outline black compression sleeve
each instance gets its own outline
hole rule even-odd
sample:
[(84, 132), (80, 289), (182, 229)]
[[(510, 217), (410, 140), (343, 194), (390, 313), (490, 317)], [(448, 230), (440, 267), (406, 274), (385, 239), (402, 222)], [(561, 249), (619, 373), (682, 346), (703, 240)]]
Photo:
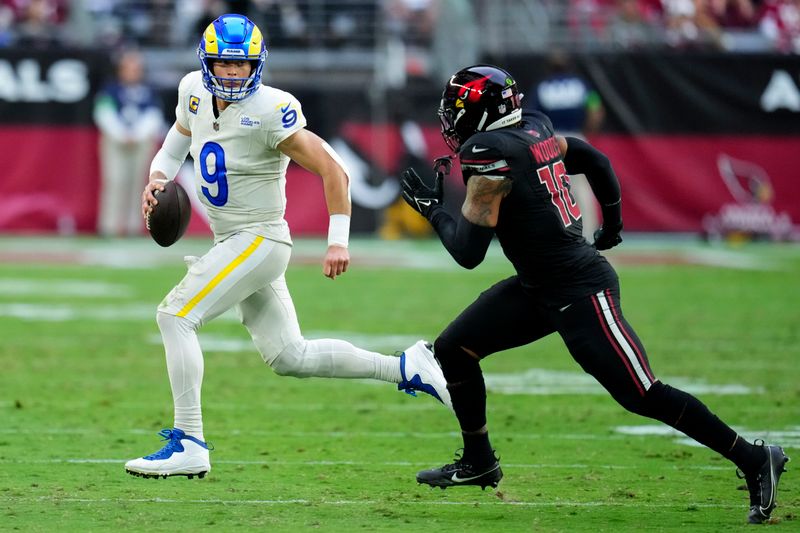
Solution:
[(440, 206), (433, 210), (429, 217), (430, 222), (446, 249), (459, 265), (468, 269), (473, 269), (482, 262), (494, 234), (494, 229), (474, 224), (467, 219), (460, 213), (456, 221)]
[(619, 181), (608, 158), (601, 152), (583, 140), (572, 137), (566, 137), (567, 145), (567, 151), (564, 157), (564, 163), (569, 174), (585, 174), (595, 196), (600, 203), (603, 215), (603, 223), (605, 227), (621, 226), (621, 191)]

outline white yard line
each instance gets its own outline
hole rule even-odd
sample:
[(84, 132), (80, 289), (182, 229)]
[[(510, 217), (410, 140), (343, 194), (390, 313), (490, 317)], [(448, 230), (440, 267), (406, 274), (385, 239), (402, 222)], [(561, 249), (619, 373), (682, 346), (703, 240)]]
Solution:
[[(575, 441), (627, 441), (636, 438), (668, 437), (678, 444), (696, 446), (700, 445), (680, 432), (666, 426), (665, 425), (618, 426), (613, 428), (614, 433), (597, 432), (584, 434), (580, 433), (561, 434), (557, 433), (498, 433), (497, 438), (524, 441), (550, 441), (554, 440)], [(387, 439), (394, 440), (411, 438), (428, 440), (437, 439), (456, 439), (459, 435), (457, 431), (439, 432), (401, 431), (293, 431), (248, 429), (244, 431), (240, 430), (232, 430), (224, 432), (226, 436), (270, 437), (311, 439)], [(791, 426), (780, 430), (758, 429), (735, 427), (733, 428), (749, 442), (760, 437), (771, 443), (776, 443), (788, 448), (800, 448), (800, 427)], [(30, 435), (73, 436), (80, 435), (90, 437), (107, 433), (107, 429), (83, 428), (16, 428), (0, 427), (0, 435), (12, 435), (26, 436)], [(155, 431), (148, 429), (127, 429), (117, 433), (133, 435), (155, 435)]]
[(131, 287), (123, 284), (92, 281), (60, 279), (8, 278), (0, 279), (0, 296), (38, 296), (61, 297), (65, 296), (81, 298), (131, 298), (134, 293)]
[[(302, 466), (306, 467), (319, 466), (401, 467), (430, 467), (436, 460), (424, 462), (392, 461), (350, 461), (346, 460), (330, 461), (324, 460), (312, 461), (256, 460), (214, 460), (213, 465), (256, 466), (264, 465), (273, 466)], [(521, 463), (502, 463), (503, 468), (536, 469), (559, 469), (572, 470), (581, 469), (624, 470), (639, 470), (641, 466), (601, 464), (555, 464), (537, 463), (533, 464)], [(0, 459), (0, 464), (18, 464), (23, 465), (46, 464), (123, 464), (131, 458), (122, 459), (102, 458), (68, 458), (64, 459)], [(647, 466), (651, 470), (688, 470), (711, 471), (731, 471), (733, 466), (693, 465), (662, 465)]]
[[(42, 496), (43, 497), (0, 497), (0, 502), (36, 504), (46, 502), (59, 504), (68, 503), (91, 504), (128, 504), (135, 503), (158, 504), (180, 504), (259, 506), (269, 505), (278, 506), (310, 505), (329, 506), (381, 506), (390, 503), (402, 506), (408, 505), (427, 506), (509, 506), (543, 508), (552, 507), (556, 508), (567, 507), (587, 508), (592, 507), (627, 507), (661, 509), (685, 509), (686, 504), (678, 502), (670, 503), (650, 503), (638, 501), (631, 502), (627, 501), (572, 501), (560, 500), (532, 502), (494, 499), (483, 499), (479, 501), (452, 501), (432, 500), (426, 501), (417, 499), (405, 500), (359, 500), (271, 499), (238, 500), (220, 499), (124, 498), (78, 498)], [(732, 504), (704, 503), (692, 503), (691, 508), (728, 509), (738, 508), (742, 505)]]

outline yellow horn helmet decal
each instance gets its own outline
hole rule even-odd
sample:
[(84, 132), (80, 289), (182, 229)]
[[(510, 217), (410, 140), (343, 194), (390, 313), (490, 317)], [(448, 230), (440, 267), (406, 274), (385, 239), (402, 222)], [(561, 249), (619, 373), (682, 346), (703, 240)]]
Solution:
[(209, 25), (204, 33), (205, 47), (205, 52), (210, 55), (215, 55), (219, 53), (218, 44), (218, 40), (216, 32), (213, 23)]
[(250, 43), (248, 51), (248, 57), (253, 58), (257, 58), (261, 51), (262, 44), (263, 38), (261, 32), (257, 26), (254, 26)]

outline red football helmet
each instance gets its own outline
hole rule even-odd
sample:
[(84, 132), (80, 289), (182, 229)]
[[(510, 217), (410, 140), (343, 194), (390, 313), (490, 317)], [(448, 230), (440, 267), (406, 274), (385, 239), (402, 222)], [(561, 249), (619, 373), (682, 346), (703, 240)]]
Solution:
[(441, 123), (443, 137), (450, 148), (456, 152), (469, 137), (480, 131), (488, 131), (520, 123), (522, 114), (521, 101), (522, 95), (518, 90), (516, 82), (510, 74), (501, 68), (490, 65), (476, 65), (460, 70), (452, 76), (445, 87), (438, 112)]

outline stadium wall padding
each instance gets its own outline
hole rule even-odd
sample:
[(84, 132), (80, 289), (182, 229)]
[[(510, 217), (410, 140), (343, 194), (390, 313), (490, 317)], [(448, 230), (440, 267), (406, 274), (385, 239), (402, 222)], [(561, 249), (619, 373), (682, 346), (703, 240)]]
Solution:
[[(575, 56), (575, 66), (599, 92), (608, 114), (602, 133), (589, 138), (610, 157), (623, 185), (625, 230), (721, 234), (739, 231), (784, 239), (798, 239), (800, 211), (800, 56), (779, 55), (652, 52), (644, 53), (589, 54)], [(98, 134), (92, 122), (93, 97), (110, 68), (109, 58), (99, 53), (2, 49), (0, 53), (0, 141), (6, 163), (0, 182), (5, 207), (0, 219), (0, 232), (95, 232), (99, 183)], [(345, 154), (353, 179), (353, 231), (370, 233), (380, 224), (382, 209), (398, 198), (398, 174), (409, 164), (430, 175), (430, 160), (447, 152), (438, 132), (436, 113), (443, 80), (416, 80), (404, 89), (387, 92), (377, 99), (372, 88), (347, 89), (304, 85), (280, 87), (293, 92), (303, 104), (310, 126)], [(320, 180), (293, 164), (287, 174), (287, 218), (295, 235), (325, 235), (327, 216)], [(509, 69), (525, 93), (546, 70), (543, 56), (514, 56), (487, 59)], [(464, 193), (459, 177), (452, 177), (447, 194), (448, 207), (457, 210)], [(172, 120), (177, 90), (171, 88), (163, 93), (167, 119)], [(191, 232), (208, 233), (206, 225), (194, 222)], [(422, 150), (408, 141), (413, 137), (424, 140)]]

